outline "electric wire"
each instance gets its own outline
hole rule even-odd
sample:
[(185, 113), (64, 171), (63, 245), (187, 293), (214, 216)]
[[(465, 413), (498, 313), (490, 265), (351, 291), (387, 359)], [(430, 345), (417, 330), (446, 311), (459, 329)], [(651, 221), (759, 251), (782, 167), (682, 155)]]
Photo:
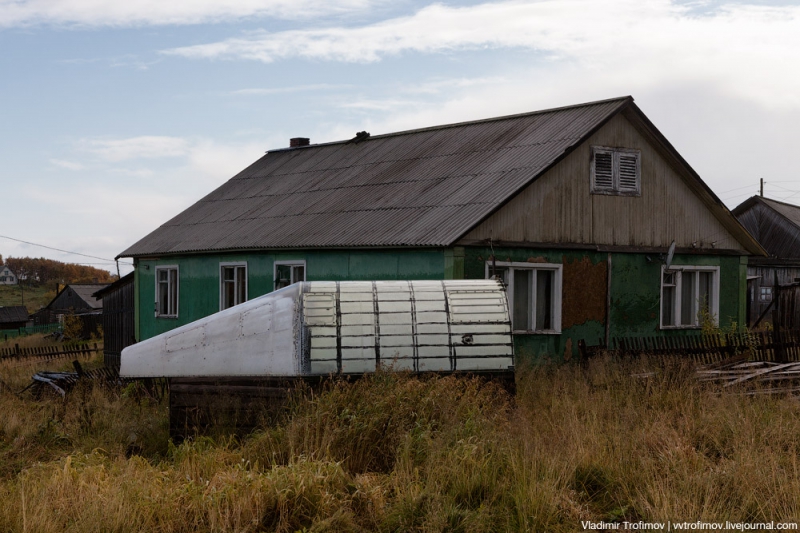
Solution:
[[(110, 263), (116, 263), (116, 260), (70, 251), (61, 249), (28, 241), (7, 236), (3, 235), (0, 235), (0, 238), (4, 238), (10, 240), (30, 245), (70, 254), (94, 259), (98, 259)], [(120, 261), (120, 263), (128, 265), (132, 265), (132, 263)]]

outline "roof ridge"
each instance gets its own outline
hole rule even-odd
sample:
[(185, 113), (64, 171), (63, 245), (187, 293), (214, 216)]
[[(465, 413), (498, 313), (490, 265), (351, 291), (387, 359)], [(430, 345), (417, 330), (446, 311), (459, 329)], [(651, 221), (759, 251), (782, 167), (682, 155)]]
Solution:
[(787, 202), (782, 201), (764, 197), (756, 194), (755, 198), (757, 198), (763, 201), (767, 201), (794, 208), (800, 210), (800, 206), (795, 204), (791, 204)]
[[(363, 142), (368, 142), (372, 140), (445, 129), (470, 125), (522, 118), (532, 116), (558, 112), (585, 107), (606, 104), (613, 102), (634, 102), (632, 95), (623, 96), (571, 105), (501, 116), (430, 126), (375, 135), (366, 138)], [(293, 150), (302, 150), (311, 148), (343, 144), (350, 142), (350, 139), (321, 143), (311, 144), (299, 147), (285, 147), (269, 150), (265, 153), (274, 153)]]

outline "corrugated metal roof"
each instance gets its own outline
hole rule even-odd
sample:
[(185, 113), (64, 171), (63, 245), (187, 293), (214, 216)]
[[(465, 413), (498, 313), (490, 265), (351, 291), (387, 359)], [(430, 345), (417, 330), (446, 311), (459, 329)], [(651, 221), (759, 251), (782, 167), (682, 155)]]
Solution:
[(377, 246), (450, 246), (633, 100), (626, 97), (557, 109), (376, 136), (358, 143), (341, 142), (272, 151), (119, 255), (131, 257), (162, 254), (242, 249)]
[(91, 307), (95, 309), (102, 309), (102, 298), (97, 298), (93, 294), (109, 286), (111, 284), (72, 284), (68, 286), (83, 300)]
[(5, 323), (9, 323), (26, 322), (29, 318), (29, 314), (26, 307), (22, 306), (9, 306), (5, 307), (0, 307), (0, 324)]
[(762, 197), (760, 199), (766, 204), (799, 227), (800, 227), (800, 206), (798, 206)]
[(749, 231), (768, 252), (772, 259), (795, 259), (800, 258), (800, 206), (790, 204), (754, 195), (737, 206), (732, 212), (743, 226)]

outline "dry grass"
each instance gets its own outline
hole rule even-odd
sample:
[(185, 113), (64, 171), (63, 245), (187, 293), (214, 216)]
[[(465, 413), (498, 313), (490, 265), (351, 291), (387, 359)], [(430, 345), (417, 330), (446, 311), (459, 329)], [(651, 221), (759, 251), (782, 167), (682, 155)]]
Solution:
[[(165, 406), (99, 390), (76, 391), (65, 404), (58, 400), (33, 402), (2, 394), (0, 408), (8, 415), (0, 420), (0, 531), (577, 531), (581, 520), (669, 520), (792, 521), (800, 516), (800, 476), (798, 470), (800, 409), (794, 398), (750, 397), (724, 393), (691, 380), (682, 368), (667, 369), (647, 381), (629, 377), (637, 366), (599, 360), (584, 368), (573, 366), (531, 368), (520, 372), (515, 398), (491, 383), (455, 378), (415, 379), (405, 375), (381, 374), (353, 383), (334, 382), (320, 393), (299, 395), (281, 420), (243, 440), (202, 438), (167, 448)], [(133, 442), (139, 455), (125, 457)]]
[(6, 341), (3, 337), (0, 337), (0, 349), (9, 348), (13, 348), (16, 344), (21, 348), (33, 348), (55, 346), (60, 346), (64, 343), (46, 336), (46, 334), (37, 333), (37, 334), (28, 335), (11, 338)]

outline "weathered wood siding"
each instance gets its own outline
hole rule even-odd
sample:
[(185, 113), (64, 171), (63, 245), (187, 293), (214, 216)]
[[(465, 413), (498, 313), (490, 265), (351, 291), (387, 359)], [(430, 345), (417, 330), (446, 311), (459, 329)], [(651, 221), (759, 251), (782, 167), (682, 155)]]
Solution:
[(134, 299), (134, 283), (132, 278), (130, 281), (103, 295), (103, 309), (102, 320), (104, 336), (104, 357), (106, 366), (119, 368), (121, 351), (135, 342)]
[[(742, 246), (714, 215), (697, 193), (678, 172), (623, 115), (617, 115), (574, 151), (494, 214), (464, 237), (462, 243), (467, 244), (491, 238), (495, 241), (541, 243), (565, 243), (620, 246), (668, 247), (674, 239), (679, 248), (693, 248), (744, 251)], [(592, 145), (637, 149), (641, 151), (641, 196), (613, 196), (591, 193), (590, 165)]]
[(69, 310), (76, 312), (95, 311), (95, 309), (91, 307), (68, 285), (48, 306), (49, 309), (56, 312), (63, 312)]
[[(747, 269), (748, 278), (758, 277), (748, 280), (748, 325), (753, 325), (770, 305), (777, 292), (775, 285), (775, 275), (779, 285), (784, 286), (794, 283), (796, 279), (800, 278), (800, 266), (756, 266), (750, 265)], [(771, 298), (765, 300), (761, 299), (761, 287), (771, 287)], [(759, 327), (767, 323), (772, 323), (772, 313), (768, 312), (762, 320)]]

